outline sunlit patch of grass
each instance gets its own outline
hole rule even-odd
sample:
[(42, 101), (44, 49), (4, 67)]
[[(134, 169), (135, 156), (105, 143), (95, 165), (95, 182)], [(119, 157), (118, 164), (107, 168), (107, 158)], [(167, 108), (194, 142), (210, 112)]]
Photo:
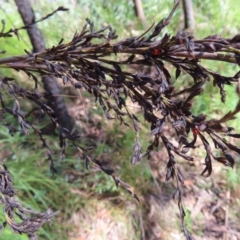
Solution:
[[(103, 240), (107, 239), (111, 240), (115, 239), (128, 240), (135, 240), (140, 239), (140, 229), (136, 230), (134, 227), (134, 217), (133, 212), (137, 211), (136, 210), (136, 205), (132, 203), (115, 199), (110, 197), (104, 200), (99, 201), (95, 199), (89, 199), (85, 201), (86, 204), (80, 209), (74, 213), (70, 219), (67, 224), (71, 226), (69, 234), (71, 240), (82, 239), (96, 239)], [(114, 201), (116, 202), (114, 205)]]

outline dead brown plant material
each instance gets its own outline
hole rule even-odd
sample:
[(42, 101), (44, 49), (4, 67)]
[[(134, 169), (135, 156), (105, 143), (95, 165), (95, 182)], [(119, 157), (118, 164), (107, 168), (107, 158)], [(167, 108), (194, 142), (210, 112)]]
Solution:
[[(64, 159), (67, 143), (79, 150), (79, 154), (86, 163), (87, 169), (91, 163), (96, 166), (102, 171), (113, 178), (117, 186), (121, 186), (135, 198), (139, 200), (132, 187), (117, 177), (114, 169), (108, 167), (108, 162), (92, 158), (88, 154), (92, 147), (84, 147), (79, 144), (81, 134), (75, 135), (67, 129), (62, 127), (52, 108), (47, 103), (48, 94), (38, 92), (38, 80), (35, 74), (54, 76), (62, 79), (64, 85), (70, 85), (77, 89), (83, 89), (95, 97), (95, 101), (101, 106), (107, 119), (117, 118), (120, 124), (125, 124), (135, 131), (136, 138), (133, 148), (132, 165), (135, 165), (145, 157), (150, 158), (152, 151), (156, 149), (162, 144), (165, 148), (168, 156), (166, 181), (173, 179), (176, 183), (176, 190), (173, 197), (177, 202), (179, 208), (183, 231), (186, 239), (192, 240), (193, 238), (188, 231), (184, 220), (185, 214), (182, 201), (183, 196), (182, 187), (184, 183), (184, 179), (177, 162), (176, 156), (190, 162), (194, 162), (194, 157), (188, 154), (189, 150), (197, 148), (196, 143), (198, 139), (206, 152), (205, 167), (201, 175), (209, 177), (213, 169), (212, 160), (217, 161), (228, 167), (233, 167), (235, 162), (232, 152), (240, 153), (240, 148), (229, 141), (225, 138), (240, 138), (240, 134), (233, 133), (233, 128), (226, 125), (240, 110), (240, 100), (234, 110), (229, 112), (219, 119), (208, 119), (204, 112), (196, 116), (192, 112), (192, 100), (203, 91), (204, 84), (212, 79), (215, 87), (219, 88), (222, 102), (226, 101), (226, 93), (223, 86), (238, 83), (240, 72), (229, 78), (202, 66), (200, 60), (222, 61), (240, 65), (240, 35), (229, 38), (223, 38), (218, 35), (209, 36), (199, 40), (188, 32), (180, 31), (174, 36), (167, 34), (160, 38), (161, 31), (169, 24), (180, 1), (176, 2), (169, 16), (156, 24), (152, 24), (144, 33), (139, 36), (117, 40), (116, 31), (109, 25), (95, 31), (94, 23), (87, 19), (86, 24), (80, 31), (76, 31), (71, 41), (64, 43), (64, 39), (59, 40), (58, 45), (38, 53), (26, 52), (26, 55), (0, 59), (0, 69), (7, 68), (18, 71), (22, 71), (34, 80), (35, 85), (34, 90), (30, 90), (16, 84), (12, 78), (0, 77), (0, 106), (1, 124), (9, 129), (10, 134), (14, 135), (18, 131), (26, 135), (33, 133), (37, 135), (42, 143), (42, 147), (46, 149), (51, 171), (56, 172), (54, 155), (42, 132), (34, 123), (35, 110), (39, 109), (48, 116), (58, 131), (59, 136), (60, 154), (59, 159)], [(23, 229), (19, 229), (12, 225), (12, 213), (14, 209), (21, 209), (11, 201), (6, 201), (7, 197), (13, 198), (14, 194), (8, 172), (2, 166), (1, 181), (1, 198), (5, 206), (6, 221), (3, 225), (10, 224), (15, 232), (33, 234), (37, 228), (32, 228), (32, 223)], [(149, 132), (153, 137), (153, 141), (145, 151), (142, 150), (139, 129), (139, 120), (126, 103), (126, 98), (140, 106), (143, 117), (149, 124)], [(176, 80), (183, 71), (193, 79), (192, 84), (179, 92), (171, 83), (172, 76), (165, 66), (166, 62), (176, 68), (175, 75)], [(56, 11), (37, 21), (33, 19), (32, 23), (22, 27), (5, 31), (5, 22), (2, 20), (2, 29), (0, 33), (0, 38), (18, 36), (20, 30), (26, 29), (50, 16), (58, 11), (66, 11), (66, 8), (59, 7)], [(136, 65), (140, 67), (150, 66), (155, 69), (155, 77), (124, 70), (124, 66), (130, 67)], [(26, 99), (34, 104), (35, 108), (28, 111), (21, 108), (21, 99)], [(176, 132), (177, 145), (164, 132), (167, 127), (172, 129)], [(7, 120), (6, 115), (10, 115), (19, 122), (17, 126)], [(124, 54), (124, 60), (111, 60), (109, 56), (114, 55), (119, 56)], [(10, 107), (5, 100), (6, 95), (12, 98), (14, 104)], [(210, 145), (209, 139), (213, 142), (218, 155), (214, 153)], [(11, 191), (5, 191), (9, 185)], [(47, 220), (42, 217), (43, 222), (39, 226)], [(237, 92), (239, 96), (239, 86)], [(130, 119), (130, 123), (125, 119)]]

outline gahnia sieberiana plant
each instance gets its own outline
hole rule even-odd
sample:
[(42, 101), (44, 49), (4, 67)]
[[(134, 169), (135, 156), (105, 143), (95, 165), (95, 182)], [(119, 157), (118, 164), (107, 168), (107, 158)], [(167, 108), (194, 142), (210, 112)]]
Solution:
[[(204, 113), (192, 114), (192, 103), (195, 97), (201, 93), (206, 82), (213, 81), (213, 85), (219, 89), (222, 103), (226, 98), (225, 85), (236, 84), (237, 92), (240, 96), (240, 86), (238, 82), (240, 71), (231, 77), (224, 76), (219, 72), (215, 72), (202, 66), (201, 59), (206, 59), (212, 61), (222, 61), (240, 66), (240, 35), (224, 38), (219, 35), (214, 35), (198, 40), (191, 33), (180, 31), (174, 36), (167, 34), (160, 37), (162, 31), (169, 23), (179, 3), (177, 0), (168, 17), (161, 20), (158, 24), (153, 23), (144, 33), (138, 36), (117, 40), (118, 36), (111, 26), (106, 26), (96, 31), (93, 23), (88, 18), (82, 29), (77, 31), (69, 42), (65, 43), (63, 38), (59, 41), (58, 45), (37, 53), (26, 52), (26, 55), (5, 58), (2, 50), (0, 61), (0, 69), (7, 68), (25, 73), (35, 82), (35, 88), (31, 90), (23, 87), (12, 78), (0, 76), (0, 108), (1, 125), (9, 129), (9, 133), (13, 135), (17, 132), (27, 135), (36, 134), (46, 151), (50, 164), (51, 171), (56, 172), (54, 155), (39, 126), (34, 122), (35, 112), (39, 109), (49, 118), (59, 134), (60, 155), (58, 159), (64, 158), (67, 144), (73, 146), (78, 150), (82, 160), (86, 161), (86, 167), (92, 164), (98, 167), (115, 181), (116, 185), (122, 187), (132, 195), (135, 199), (140, 200), (128, 184), (117, 177), (114, 169), (109, 168), (107, 163), (90, 157), (88, 153), (92, 146), (84, 147), (80, 144), (81, 134), (73, 133), (68, 129), (62, 127), (52, 108), (47, 104), (48, 94), (39, 90), (38, 85), (38, 76), (54, 76), (61, 79), (64, 85), (70, 85), (74, 88), (84, 90), (93, 95), (96, 101), (102, 108), (107, 119), (117, 118), (120, 124), (125, 124), (135, 131), (135, 139), (131, 161), (133, 166), (144, 158), (150, 159), (153, 150), (157, 150), (160, 145), (165, 147), (168, 157), (166, 173), (166, 181), (172, 180), (176, 181), (176, 190), (172, 198), (177, 199), (183, 231), (187, 239), (193, 239), (187, 230), (184, 221), (185, 215), (182, 202), (182, 186), (185, 182), (178, 166), (177, 159), (179, 157), (191, 162), (195, 160), (188, 151), (201, 147), (205, 150), (205, 166), (202, 172), (202, 176), (209, 177), (212, 171), (212, 161), (218, 161), (226, 166), (233, 167), (235, 161), (232, 152), (240, 153), (240, 148), (234, 145), (228, 138), (239, 138), (240, 134), (234, 133), (234, 129), (226, 125), (228, 121), (233, 119), (240, 109), (240, 100), (235, 108), (219, 119), (208, 119)], [(44, 213), (38, 213), (24, 208), (17, 202), (9, 171), (5, 165), (0, 164), (0, 183), (1, 201), (4, 206), (5, 220), (1, 227), (9, 225), (15, 233), (27, 233), (30, 239), (35, 239), (37, 230), (46, 222), (50, 221), (55, 214), (49, 210)], [(141, 114), (149, 126), (149, 133), (154, 137), (147, 149), (143, 150), (140, 143), (139, 126), (140, 120), (129, 108), (126, 103), (127, 98), (141, 107)], [(29, 28), (34, 24), (46, 19), (58, 11), (66, 11), (66, 8), (59, 7), (56, 11), (37, 21), (33, 20), (32, 23), (16, 29), (5, 30), (5, 24), (3, 20), (0, 38), (18, 37), (19, 31)], [(192, 78), (193, 82), (183, 89), (175, 89), (171, 79), (177, 79), (181, 73), (187, 74)], [(22, 99), (32, 102), (33, 109), (24, 110), (21, 105)], [(175, 131), (175, 144), (169, 136), (169, 128)], [(8, 120), (8, 115), (17, 120), (12, 122)], [(14, 221), (16, 215), (21, 221)], [(143, 71), (145, 66), (151, 71)], [(135, 69), (142, 69), (136, 73)], [(212, 142), (215, 149), (212, 149)]]

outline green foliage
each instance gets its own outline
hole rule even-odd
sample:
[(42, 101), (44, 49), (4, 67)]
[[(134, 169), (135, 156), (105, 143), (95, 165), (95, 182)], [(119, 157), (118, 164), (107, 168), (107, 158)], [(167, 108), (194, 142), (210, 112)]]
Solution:
[[(65, 193), (69, 191), (60, 175), (56, 178), (51, 177), (49, 170), (46, 164), (45, 155), (36, 145), (29, 146), (30, 141), (35, 141), (36, 139), (26, 139), (26, 137), (20, 134), (17, 134), (13, 137), (8, 133), (6, 128), (0, 128), (0, 134), (1, 138), (0, 143), (0, 149), (1, 153), (6, 153), (6, 155), (3, 159), (7, 165), (13, 178), (13, 182), (18, 192), (18, 197), (23, 205), (25, 207), (39, 211), (48, 209), (50, 207), (53, 209), (59, 209), (59, 205), (63, 203), (67, 200), (66, 206), (70, 204)], [(40, 230), (39, 235), (45, 239), (54, 240), (54, 229), (53, 229), (46, 226)], [(9, 239), (9, 230), (11, 233), (12, 239), (14, 239), (10, 230), (7, 228), (2, 231), (3, 239)], [(27, 239), (25, 235), (21, 237), (16, 235), (16, 239)], [(57, 227), (57, 224), (53, 222), (52, 227)], [(59, 191), (59, 185), (61, 185), (61, 191)], [(28, 147), (26, 152), (26, 146)]]
[(193, 223), (190, 214), (191, 216), (191, 212), (188, 210), (186, 210), (185, 213), (186, 215), (185, 220), (186, 226), (189, 232), (192, 232)]
[(235, 188), (237, 188), (235, 187), (240, 185), (240, 164), (238, 163), (235, 169), (228, 169), (226, 170), (227, 180), (228, 180), (227, 183), (230, 187), (230, 188), (234, 190)]

